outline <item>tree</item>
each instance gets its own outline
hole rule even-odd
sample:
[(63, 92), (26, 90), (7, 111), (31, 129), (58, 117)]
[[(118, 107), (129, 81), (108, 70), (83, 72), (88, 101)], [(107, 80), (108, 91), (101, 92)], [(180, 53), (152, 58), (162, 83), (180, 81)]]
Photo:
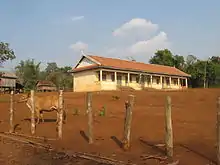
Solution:
[(192, 55), (188, 55), (186, 59), (186, 65), (189, 66), (195, 64), (197, 61), (198, 60), (196, 56)]
[(72, 88), (72, 76), (68, 73), (66, 72), (72, 68), (68, 66), (67, 66), (59, 68), (56, 63), (57, 62), (50, 62), (52, 63), (47, 63), (47, 66), (45, 70), (46, 75), (46, 79), (53, 82), (56, 86), (58, 88)]
[(185, 61), (183, 56), (177, 55), (173, 55), (171, 51), (167, 49), (163, 49), (165, 50), (158, 50), (155, 54), (149, 61), (149, 63), (154, 64), (156, 64), (168, 66), (173, 66), (181, 70), (184, 70)]
[(29, 59), (24, 61), (22, 59), (19, 64), (19, 65), (15, 67), (16, 73), (16, 74), (18, 77), (21, 84), (24, 85), (25, 90), (29, 90), (34, 89), (36, 84), (39, 79), (40, 75), (40, 62), (36, 63), (35, 62), (32, 58), (32, 60)]
[(51, 63), (47, 63), (47, 66), (45, 70), (48, 74), (54, 72), (58, 71), (59, 68), (58, 67), (56, 63), (57, 62), (49, 62)]
[(154, 64), (164, 65), (169, 66), (174, 66), (174, 61), (173, 56), (171, 51), (167, 49), (163, 49), (165, 50), (159, 50), (154, 54), (156, 55), (152, 57), (149, 61), (149, 63)]
[(220, 64), (220, 57), (218, 56), (212, 56), (210, 59), (210, 61), (216, 64)]
[(72, 69), (71, 67), (67, 66), (64, 67), (61, 67), (60, 70), (63, 76), (62, 75), (61, 86), (64, 88), (72, 88), (73, 86), (73, 79), (71, 74), (67, 72)]
[(12, 60), (16, 58), (14, 51), (11, 49), (10, 50), (9, 43), (0, 42), (0, 65), (1, 65), (8, 60)]
[(210, 86), (220, 86), (220, 57), (218, 56), (213, 56), (208, 60), (199, 60), (196, 56), (192, 55), (188, 55), (185, 61), (183, 56), (177, 55), (173, 55), (171, 51), (167, 49), (163, 49), (165, 50), (158, 50), (155, 54), (149, 61), (149, 63), (170, 66), (174, 66), (179, 69), (191, 75), (190, 81), (189, 81), (192, 87), (202, 87), (205, 85), (203, 84)]
[(174, 57), (173, 55), (174, 66), (179, 69), (182, 70), (184, 70), (185, 66), (185, 62), (184, 57), (179, 55), (175, 55)]
[(210, 64), (211, 64), (214, 71), (213, 70), (215, 77), (215, 79), (212, 79), (212, 81), (210, 85), (216, 87), (214, 86), (220, 87), (220, 57), (218, 56), (212, 56), (210, 59), (209, 65)]

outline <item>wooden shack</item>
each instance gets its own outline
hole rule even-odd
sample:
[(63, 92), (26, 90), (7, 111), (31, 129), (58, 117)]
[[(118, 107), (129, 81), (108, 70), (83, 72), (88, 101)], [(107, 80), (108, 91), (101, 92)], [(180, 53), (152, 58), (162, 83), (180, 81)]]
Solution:
[(11, 90), (15, 90), (16, 87), (16, 83), (17, 77), (13, 72), (6, 68), (0, 67), (0, 91), (5, 93), (6, 92), (10, 92)]
[(37, 91), (46, 92), (57, 91), (57, 87), (56, 86), (53, 82), (46, 80), (39, 80), (38, 82), (37, 80), (36, 89)]

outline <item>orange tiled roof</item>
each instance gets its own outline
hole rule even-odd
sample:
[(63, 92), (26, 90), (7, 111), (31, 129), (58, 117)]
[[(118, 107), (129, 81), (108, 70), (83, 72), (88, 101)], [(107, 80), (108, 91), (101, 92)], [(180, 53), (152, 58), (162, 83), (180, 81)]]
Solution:
[[(104, 57), (92, 55), (89, 55), (87, 56), (98, 62), (102, 65), (101, 66), (116, 68), (118, 69), (142, 71), (146, 72), (162, 74), (175, 75), (181, 76), (185, 76), (189, 77), (190, 75), (185, 73), (178, 69), (174, 67), (166, 66), (163, 65), (149, 64), (133, 61), (123, 60), (114, 58)], [(99, 66), (97, 65), (93, 65), (89, 67), (76, 68), (72, 70), (77, 71), (83, 69), (87, 69)]]

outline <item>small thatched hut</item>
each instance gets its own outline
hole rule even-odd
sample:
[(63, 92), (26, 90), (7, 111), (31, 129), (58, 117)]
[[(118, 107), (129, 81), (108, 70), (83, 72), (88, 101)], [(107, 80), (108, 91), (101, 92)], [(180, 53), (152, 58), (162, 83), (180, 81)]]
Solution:
[(56, 86), (53, 82), (46, 80), (41, 80), (37, 82), (36, 86), (36, 90), (38, 91), (47, 92), (48, 91), (49, 92), (53, 91), (57, 91), (57, 87)]

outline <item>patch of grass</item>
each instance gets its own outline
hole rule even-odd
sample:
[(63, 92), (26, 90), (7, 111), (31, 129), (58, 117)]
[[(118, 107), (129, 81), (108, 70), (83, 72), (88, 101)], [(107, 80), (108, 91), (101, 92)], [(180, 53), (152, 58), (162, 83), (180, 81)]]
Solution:
[(106, 106), (103, 106), (99, 112), (99, 116), (106, 116)]

